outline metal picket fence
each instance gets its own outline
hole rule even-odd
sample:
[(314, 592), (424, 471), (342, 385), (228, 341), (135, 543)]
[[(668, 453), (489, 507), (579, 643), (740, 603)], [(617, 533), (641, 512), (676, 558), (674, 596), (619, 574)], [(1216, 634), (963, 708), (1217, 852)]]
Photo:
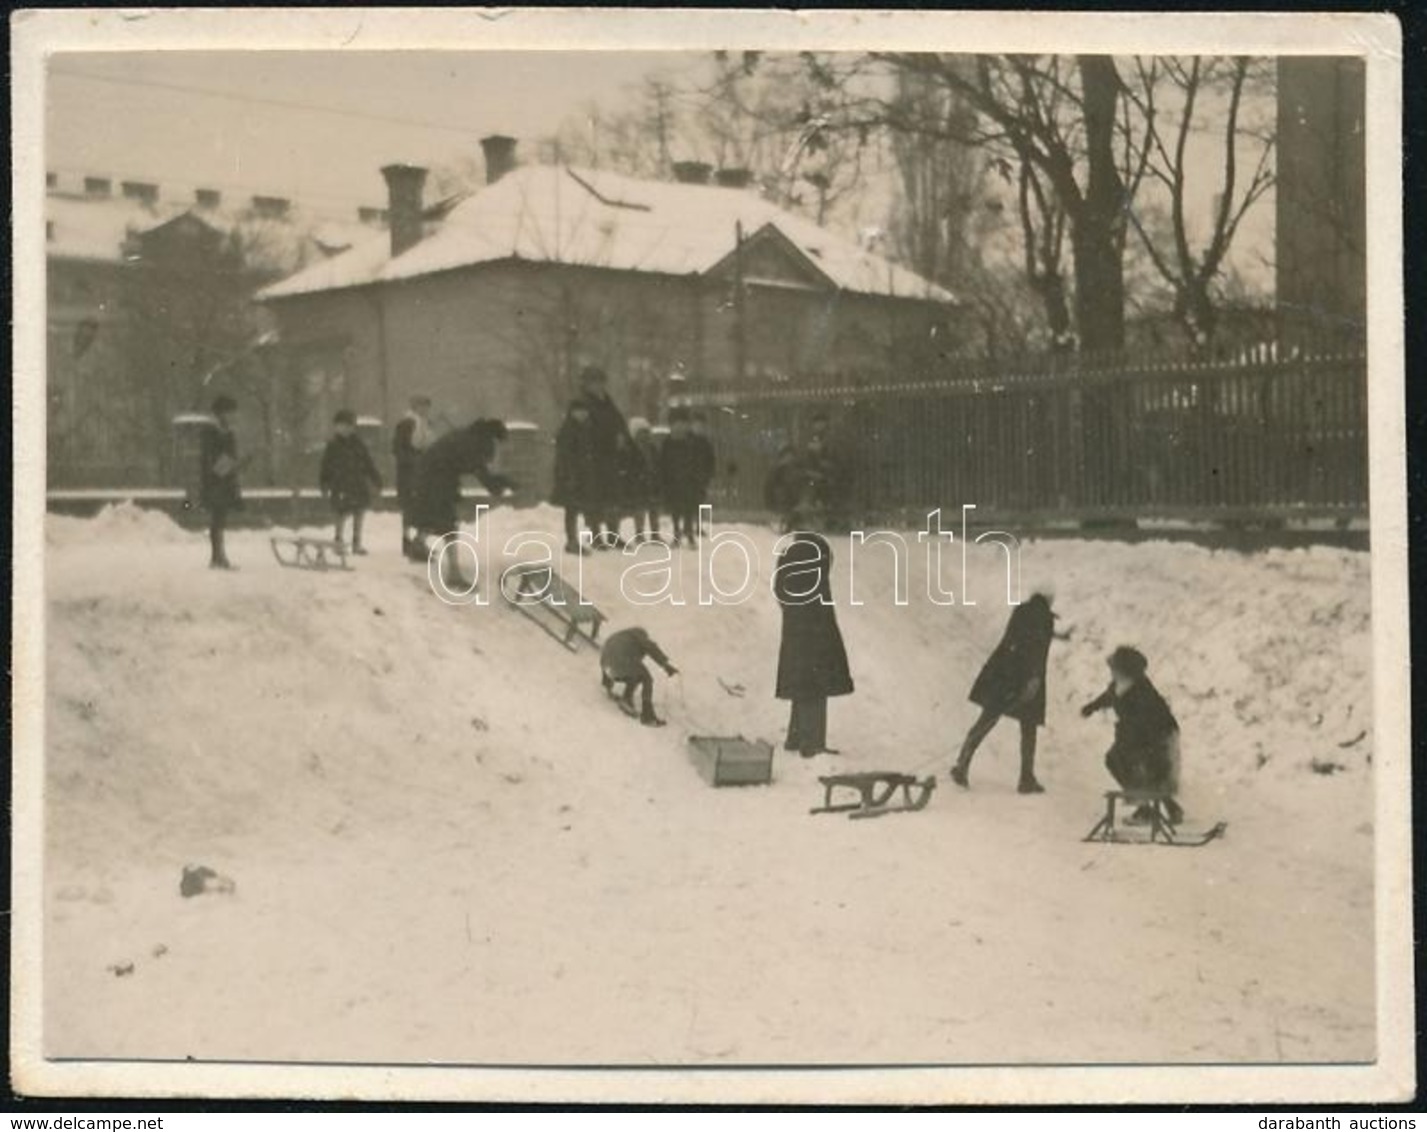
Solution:
[(1009, 365), (969, 367), (927, 380), (880, 382), (810, 376), (753, 389), (694, 384), (680, 400), (705, 412), (720, 458), (714, 503), (728, 511), (753, 512), (763, 509), (763, 484), (782, 446), (804, 442), (815, 417), (826, 416), (832, 444), (851, 472), (852, 512), (869, 517), (975, 504), (982, 513), (1040, 514), (1085, 519), (1100, 516), (1242, 516), (1269, 518), (1311, 512), (1352, 516), (1366, 514), (1368, 499), (1367, 359), (1361, 350), (1215, 361), (1122, 359), (1099, 363), (1061, 358)]

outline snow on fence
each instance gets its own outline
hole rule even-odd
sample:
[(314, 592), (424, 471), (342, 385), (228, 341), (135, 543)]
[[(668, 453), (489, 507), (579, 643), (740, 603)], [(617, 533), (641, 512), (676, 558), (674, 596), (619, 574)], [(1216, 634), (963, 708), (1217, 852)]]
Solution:
[(720, 459), (715, 503), (732, 512), (764, 509), (764, 481), (781, 447), (804, 442), (814, 418), (827, 416), (831, 442), (851, 471), (852, 519), (974, 505), (983, 513), (1020, 513), (1073, 517), (1290, 516), (1306, 512), (1363, 515), (1367, 508), (1368, 445), (1366, 359), (1361, 348), (1312, 355), (1268, 349), (1217, 361), (1043, 359), (1038, 363), (961, 368), (928, 380), (861, 382), (843, 375), (742, 388), (693, 384), (679, 400), (706, 411)]

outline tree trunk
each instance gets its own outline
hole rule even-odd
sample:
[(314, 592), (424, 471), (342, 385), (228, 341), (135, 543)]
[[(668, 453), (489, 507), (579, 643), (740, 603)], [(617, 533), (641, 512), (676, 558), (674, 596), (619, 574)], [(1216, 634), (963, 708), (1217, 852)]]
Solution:
[(1076, 311), (1081, 350), (1092, 353), (1122, 350), (1124, 343), (1124, 312), (1123, 237), (1126, 201), (1115, 153), (1115, 123), (1121, 84), (1113, 60), (1108, 56), (1081, 55), (1078, 60), (1082, 85), (1088, 174), (1084, 194), (1072, 216), (1071, 235), (1075, 261)]

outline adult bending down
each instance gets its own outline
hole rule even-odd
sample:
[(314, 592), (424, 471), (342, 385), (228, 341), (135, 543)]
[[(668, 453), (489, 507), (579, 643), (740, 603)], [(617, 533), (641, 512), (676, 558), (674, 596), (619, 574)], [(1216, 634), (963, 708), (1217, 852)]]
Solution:
[(472, 475), (495, 496), (515, 487), (513, 481), (489, 467), (496, 457), (499, 443), (507, 437), (506, 425), (500, 420), (480, 419), (466, 427), (449, 432), (434, 442), (417, 458), (412, 499), (412, 518), (419, 543), (427, 536), (437, 537), (456, 531), (459, 523), (460, 485), (462, 476)]

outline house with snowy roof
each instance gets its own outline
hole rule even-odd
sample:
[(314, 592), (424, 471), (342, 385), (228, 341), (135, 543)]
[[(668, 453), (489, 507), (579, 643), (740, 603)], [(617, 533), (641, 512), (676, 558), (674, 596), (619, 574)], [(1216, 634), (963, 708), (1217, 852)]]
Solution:
[(950, 348), (958, 307), (953, 295), (863, 246), (762, 199), (739, 173), (691, 163), (676, 165), (674, 182), (640, 180), (602, 170), (516, 163), (513, 138), (484, 138), (486, 184), (468, 194), (429, 206), (423, 200), (425, 170), (407, 165), (387, 166), (389, 231), (258, 291), (257, 299), (273, 311), (294, 382), (328, 409), (343, 405), (392, 420), (414, 392), (428, 393), (451, 424), (489, 414), (554, 429), (584, 365), (601, 366), (624, 410), (654, 419), (681, 381), (732, 383), (797, 381), (799, 375), (841, 373), (877, 376), (917, 365)]
[[(262, 330), (252, 325), (251, 290), (302, 266), (349, 249), (384, 221), (383, 209), (365, 208), (344, 219), (308, 216), (285, 199), (268, 195), (225, 200), (222, 192), (208, 187), (180, 195), (155, 183), (92, 175), (67, 179), (48, 173), (44, 209), (46, 231), (48, 479), (52, 488), (161, 486), (170, 476), (170, 423), (175, 413), (203, 407), (213, 365)], [(207, 297), (210, 317), (191, 319), (199, 298)], [(154, 356), (167, 343), (173, 357)]]

